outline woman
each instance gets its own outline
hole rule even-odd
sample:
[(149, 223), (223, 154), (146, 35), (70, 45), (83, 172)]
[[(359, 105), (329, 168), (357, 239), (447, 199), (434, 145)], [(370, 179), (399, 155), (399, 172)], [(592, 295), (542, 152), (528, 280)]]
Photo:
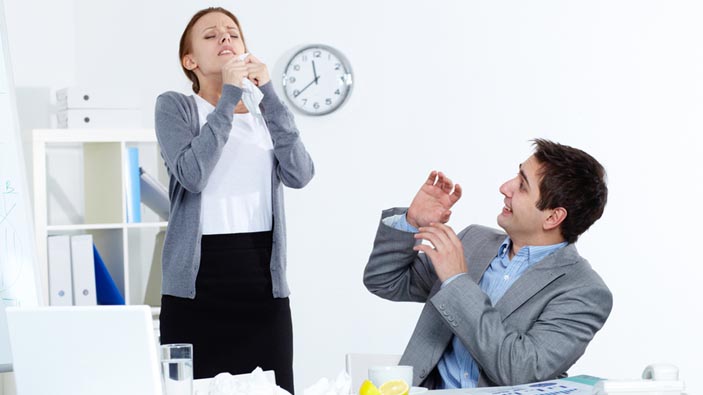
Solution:
[[(209, 8), (196, 13), (185, 28), (180, 43), (179, 54), (183, 71), (192, 82), (193, 96), (168, 91), (158, 97), (156, 105), (156, 133), (170, 177), (170, 215), (163, 253), (163, 281), (160, 323), (162, 344), (185, 342), (194, 344), (194, 378), (212, 377), (221, 372), (248, 373), (258, 366), (275, 372), (277, 384), (293, 394), (292, 351), (292, 328), (286, 278), (286, 242), (282, 184), (294, 188), (303, 188), (314, 175), (313, 163), (301, 140), (291, 114), (275, 94), (266, 65), (251, 55), (241, 59), (247, 50), (239, 22), (231, 12), (221, 8)], [(251, 113), (241, 101), (247, 78), (264, 94), (257, 114)]]

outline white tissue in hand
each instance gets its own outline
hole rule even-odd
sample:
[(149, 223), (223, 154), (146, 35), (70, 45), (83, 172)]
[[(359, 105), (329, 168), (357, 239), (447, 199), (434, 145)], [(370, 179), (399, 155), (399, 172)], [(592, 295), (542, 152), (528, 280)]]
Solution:
[[(242, 89), (243, 91), (242, 100), (247, 109), (254, 115), (261, 115), (259, 105), (262, 100), (264, 95), (256, 85), (251, 81), (247, 78), (242, 79)], [(239, 60), (243, 60), (250, 54), (246, 53), (239, 56)]]
[(209, 388), (209, 395), (291, 395), (287, 391), (269, 382), (265, 374), (261, 368), (257, 367), (250, 375), (238, 376), (234, 376), (228, 373), (221, 373), (214, 377), (211, 382)]
[(311, 386), (304, 390), (303, 395), (347, 395), (350, 393), (351, 383), (351, 378), (345, 371), (341, 371), (334, 382), (332, 382), (326, 378), (323, 378)]

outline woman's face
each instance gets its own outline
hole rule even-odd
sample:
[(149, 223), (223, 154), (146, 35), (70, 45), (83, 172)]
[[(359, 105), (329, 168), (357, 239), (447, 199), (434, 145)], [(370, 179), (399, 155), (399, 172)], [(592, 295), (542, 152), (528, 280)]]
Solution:
[(201, 17), (194, 25), (190, 34), (191, 44), (191, 52), (185, 55), (183, 61), (184, 67), (202, 76), (215, 75), (219, 76), (223, 65), (231, 59), (245, 53), (245, 46), (236, 23), (230, 17), (218, 12), (212, 12)]

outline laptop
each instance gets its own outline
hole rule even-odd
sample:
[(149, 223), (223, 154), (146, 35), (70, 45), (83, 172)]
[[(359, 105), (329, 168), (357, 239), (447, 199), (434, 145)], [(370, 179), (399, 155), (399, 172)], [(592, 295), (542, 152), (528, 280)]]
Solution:
[(72, 306), (68, 307), (7, 307), (8, 327), (17, 392), (22, 395), (162, 395), (162, 389), (156, 342), (149, 306)]

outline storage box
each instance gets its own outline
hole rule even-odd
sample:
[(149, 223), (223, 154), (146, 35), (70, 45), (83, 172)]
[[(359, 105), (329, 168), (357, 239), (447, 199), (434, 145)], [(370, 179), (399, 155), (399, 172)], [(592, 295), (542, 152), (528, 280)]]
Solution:
[(66, 110), (62, 110), (57, 113), (57, 126), (60, 128), (67, 128), (71, 129), (76, 128), (139, 128), (143, 127), (141, 110), (133, 109), (70, 109)]
[(118, 88), (94, 88), (68, 87), (56, 91), (57, 107), (59, 110), (79, 108), (106, 109), (138, 109), (140, 105), (139, 93), (133, 90)]

